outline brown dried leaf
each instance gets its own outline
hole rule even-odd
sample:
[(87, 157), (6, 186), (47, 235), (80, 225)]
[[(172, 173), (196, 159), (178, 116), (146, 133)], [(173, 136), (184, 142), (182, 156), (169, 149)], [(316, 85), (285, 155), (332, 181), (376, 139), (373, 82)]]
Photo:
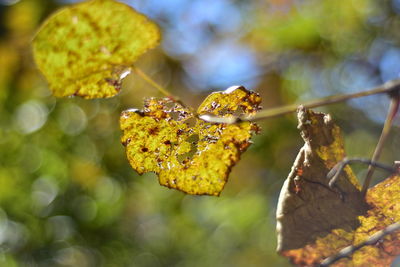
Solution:
[[(242, 122), (234, 125), (208, 123), (198, 119), (187, 109), (168, 99), (160, 99), (151, 98), (145, 101), (144, 110), (127, 110), (122, 113), (120, 123), (123, 133), (122, 142), (125, 146), (128, 159), (132, 167), (140, 174), (147, 172), (154, 172), (158, 175), (160, 184), (170, 188), (174, 188), (189, 194), (208, 195), (219, 195), (227, 181), (230, 171), (250, 144), (250, 139), (253, 133), (259, 130), (257, 125), (249, 122)], [(201, 115), (207, 113), (220, 116), (229, 117), (238, 112), (246, 114), (253, 114), (258, 110), (261, 99), (256, 93), (248, 91), (243, 87), (230, 87), (226, 91), (213, 93), (207, 97), (198, 109), (197, 114)]]
[[(326, 258), (335, 254), (343, 248), (360, 243), (376, 232), (383, 229), (393, 223), (400, 220), (400, 176), (394, 176), (382, 182), (368, 191), (365, 203), (359, 192), (359, 186), (349, 166), (348, 165), (337, 183), (337, 191), (329, 189), (326, 177), (327, 172), (339, 161), (344, 157), (343, 143), (338, 126), (334, 125), (329, 115), (300, 109), (298, 114), (299, 120), (299, 125), (305, 144), (301, 150), (281, 192), (277, 214), (278, 220), (278, 251), (298, 266), (311, 266), (316, 265)], [(389, 266), (395, 256), (400, 254), (400, 233), (395, 233), (386, 237), (376, 245), (364, 247), (353, 254), (351, 258), (338, 261), (334, 266)]]

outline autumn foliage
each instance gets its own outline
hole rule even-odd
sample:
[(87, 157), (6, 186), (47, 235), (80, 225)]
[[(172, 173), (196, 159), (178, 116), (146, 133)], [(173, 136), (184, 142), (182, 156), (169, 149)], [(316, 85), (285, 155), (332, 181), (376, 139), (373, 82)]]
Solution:
[[(347, 166), (334, 186), (329, 185), (328, 172), (345, 157), (344, 145), (339, 126), (334, 123), (330, 115), (315, 112), (301, 107), (298, 112), (299, 129), (305, 144), (301, 149), (280, 194), (277, 213), (278, 251), (298, 266), (315, 266), (324, 259), (336, 253), (342, 248), (360, 243), (376, 232), (400, 220), (400, 176), (393, 175), (369, 190), (365, 198), (360, 191), (360, 186), (351, 168)], [(161, 185), (189, 194), (219, 196), (228, 180), (231, 170), (251, 143), (252, 136), (260, 131), (259, 126), (251, 121), (239, 121), (232, 123), (209, 122), (202, 119), (201, 115), (210, 115), (224, 119), (253, 115), (260, 110), (261, 96), (240, 86), (233, 86), (224, 91), (210, 94), (196, 110), (186, 106), (171, 95), (165, 98), (149, 98), (145, 100), (143, 108), (123, 110), (119, 121), (122, 132), (121, 142), (125, 146), (127, 159), (134, 170), (139, 174), (155, 172)], [(92, 0), (65, 8), (55, 13), (44, 22), (34, 38), (33, 49), (36, 64), (46, 78), (53, 93), (56, 97), (77, 96), (89, 99), (113, 97), (120, 92), (122, 79), (131, 73), (138, 57), (159, 44), (160, 32), (157, 25), (145, 16), (124, 4), (111, 0)], [(376, 245), (363, 247), (348, 258), (337, 261), (336, 266), (388, 266), (400, 252), (400, 232), (387, 236)]]
[[(54, 95), (60, 97), (75, 95), (90, 99), (112, 97), (120, 91), (122, 79), (129, 75), (131, 65), (143, 53), (159, 44), (160, 32), (157, 25), (149, 20), (143, 15), (126, 5), (115, 1), (106, 1), (96, 0), (83, 2), (60, 10), (51, 16), (42, 26), (37, 33), (33, 42), (33, 48), (36, 63), (45, 76)], [(116, 28), (115, 25), (124, 25)]]
[[(345, 157), (344, 145), (339, 127), (335, 125), (330, 115), (299, 109), (298, 115), (299, 123), (298, 127), (305, 142), (282, 189), (277, 211), (278, 229), (278, 249), (281, 254), (291, 259), (294, 264), (301, 266), (312, 266), (317, 265), (324, 259), (337, 253), (340, 249), (363, 242), (373, 234), (400, 220), (400, 177), (394, 175), (369, 190), (365, 200), (360, 193), (360, 187), (350, 167), (346, 167), (333, 189), (328, 186), (329, 181), (326, 177), (330, 169)], [(351, 258), (338, 261), (335, 266), (388, 266), (396, 256), (400, 254), (399, 243), (400, 234), (396, 233), (386, 237), (374, 246), (367, 246), (354, 253)]]
[[(123, 132), (122, 143), (126, 146), (128, 159), (133, 168), (140, 174), (151, 171), (157, 173), (160, 184), (170, 188), (174, 188), (189, 194), (206, 195), (219, 195), (227, 181), (231, 169), (250, 144), (249, 140), (254, 132), (258, 131), (257, 125), (250, 122), (244, 122), (232, 125), (208, 123), (197, 118), (192, 111), (169, 99), (158, 100), (153, 98), (145, 101), (144, 110), (127, 110), (122, 113), (120, 122)], [(216, 92), (207, 97), (197, 110), (197, 115), (210, 114), (226, 117), (233, 116), (235, 114), (253, 114), (258, 110), (261, 100), (257, 93), (251, 92), (242, 87), (232, 87), (223, 92)]]

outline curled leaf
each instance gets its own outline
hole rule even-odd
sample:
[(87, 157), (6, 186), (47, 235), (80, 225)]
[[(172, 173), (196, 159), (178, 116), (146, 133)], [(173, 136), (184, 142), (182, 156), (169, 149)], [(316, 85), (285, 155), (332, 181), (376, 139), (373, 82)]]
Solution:
[[(281, 192), (277, 214), (278, 243), (278, 251), (299, 266), (311, 266), (318, 265), (322, 260), (335, 254), (345, 247), (358, 244), (368, 239), (371, 235), (400, 220), (400, 176), (393, 176), (367, 191), (366, 201), (361, 197), (359, 186), (349, 166), (345, 168), (334, 189), (329, 188), (326, 175), (331, 168), (344, 157), (343, 143), (338, 126), (333, 123), (329, 115), (314, 112), (300, 108), (298, 113), (300, 130), (305, 143), (298, 156)], [(400, 254), (400, 233), (395, 233), (387, 236), (380, 242), (374, 245), (366, 246), (355, 252), (351, 258), (340, 259), (334, 266), (389, 266), (395, 257)]]
[[(230, 171), (250, 144), (250, 139), (253, 133), (258, 131), (258, 127), (255, 123), (245, 122), (231, 125), (223, 124), (213, 124), (197, 119), (191, 111), (168, 99), (160, 99), (150, 98), (145, 101), (144, 110), (128, 110), (121, 113), (120, 126), (123, 131), (122, 142), (125, 146), (128, 159), (132, 167), (140, 174), (147, 172), (155, 172), (158, 176), (160, 184), (190, 194), (205, 195), (219, 195), (227, 181)], [(197, 114), (201, 115), (207, 113), (220, 116), (233, 116), (238, 112), (248, 114), (254, 113), (258, 110), (261, 99), (256, 93), (248, 91), (243, 87), (230, 87), (226, 91), (213, 93), (207, 97), (198, 109)]]
[[(319, 264), (324, 259), (334, 255), (344, 248), (352, 245), (354, 246), (369, 239), (371, 236), (384, 229), (395, 222), (400, 221), (400, 175), (395, 175), (385, 180), (374, 187), (368, 190), (366, 198), (367, 202), (372, 208), (368, 210), (367, 214), (358, 218), (360, 225), (355, 230), (335, 229), (325, 236), (319, 238), (314, 242), (308, 244), (301, 248), (281, 252), (282, 254), (291, 259), (292, 262), (300, 266), (311, 266)], [(341, 259), (332, 266), (390, 266), (393, 261), (400, 253), (400, 232), (398, 231), (385, 237), (376, 244), (363, 247), (355, 252), (351, 257)]]
[(318, 238), (327, 234), (333, 229), (342, 228), (350, 230), (358, 225), (357, 217), (366, 211), (366, 206), (362, 198), (359, 185), (350, 167), (346, 167), (335, 188), (330, 188), (326, 176), (330, 169), (344, 157), (343, 141), (338, 126), (334, 124), (330, 116), (322, 113), (315, 113), (301, 107), (298, 111), (299, 128), (305, 144), (301, 149), (296, 159), (291, 172), (285, 182), (280, 194), (277, 213), (278, 251), (283, 251), (302, 247)]
[(131, 72), (129, 67), (141, 55), (158, 44), (160, 39), (160, 33), (157, 25), (127, 5), (111, 0), (92, 0), (61, 9), (45, 21), (35, 37), (33, 44), (34, 57), (37, 65), (48, 81), (53, 94), (58, 97), (76, 95), (86, 98), (101, 98), (113, 96), (119, 92), (121, 85), (121, 80)]

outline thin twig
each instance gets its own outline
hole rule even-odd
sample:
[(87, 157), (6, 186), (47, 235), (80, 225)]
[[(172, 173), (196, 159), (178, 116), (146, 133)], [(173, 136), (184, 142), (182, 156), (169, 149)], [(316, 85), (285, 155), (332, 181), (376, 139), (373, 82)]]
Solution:
[(336, 182), (346, 166), (353, 163), (361, 163), (380, 168), (387, 171), (391, 173), (396, 173), (400, 171), (398, 169), (395, 165), (395, 167), (377, 162), (368, 159), (358, 158), (344, 158), (343, 160), (338, 163), (329, 171), (327, 175), (327, 179), (329, 180), (329, 186), (332, 188)]
[[(400, 90), (400, 79), (396, 80), (389, 81), (377, 87), (361, 92), (350, 94), (333, 96), (317, 99), (301, 104), (303, 106), (306, 108), (313, 108), (341, 102), (352, 99), (357, 98), (378, 94), (387, 93), (391, 93)], [(207, 115), (200, 116), (200, 118), (208, 122), (221, 123), (226, 123), (230, 124), (235, 123), (242, 121), (256, 121), (269, 118), (285, 115), (290, 113), (295, 112), (300, 104), (292, 104), (290, 105), (274, 108), (263, 110), (254, 115), (248, 116), (250, 115), (230, 118), (224, 118)]]
[(347, 257), (351, 256), (354, 252), (360, 249), (365, 246), (369, 245), (373, 245), (379, 241), (384, 237), (397, 231), (400, 230), (400, 222), (396, 222), (388, 226), (384, 229), (380, 231), (379, 231), (372, 235), (365, 241), (356, 245), (349, 246), (343, 249), (335, 255), (327, 258), (321, 262), (319, 266), (322, 267), (328, 266), (341, 259)]
[[(390, 130), (392, 126), (394, 118), (398, 112), (400, 99), (400, 95), (398, 92), (395, 94), (391, 95), (391, 102), (387, 116), (378, 143), (376, 147), (373, 155), (371, 161), (374, 162), (378, 161), (385, 143), (389, 135)], [(375, 166), (371, 165), (370, 164), (363, 185), (361, 193), (365, 196), (370, 184), (374, 170), (375, 170)]]

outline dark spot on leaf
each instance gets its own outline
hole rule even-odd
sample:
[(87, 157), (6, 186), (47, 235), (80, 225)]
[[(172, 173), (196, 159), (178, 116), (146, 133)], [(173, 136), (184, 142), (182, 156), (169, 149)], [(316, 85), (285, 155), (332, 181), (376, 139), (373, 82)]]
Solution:
[(112, 86), (118, 91), (122, 90), (121, 89), (122, 81), (119, 79), (105, 78), (105, 81)]
[(245, 142), (240, 144), (239, 143), (238, 149), (239, 147), (239, 151), (244, 152), (247, 148), (249, 146), (249, 142)]
[(122, 142), (123, 146), (127, 146), (131, 141), (131, 139), (129, 138), (127, 139), (126, 140)]
[(159, 132), (159, 128), (158, 127), (154, 127), (149, 129), (149, 134), (151, 135), (155, 135)]
[(143, 152), (148, 152), (148, 148), (144, 147), (140, 150)]

